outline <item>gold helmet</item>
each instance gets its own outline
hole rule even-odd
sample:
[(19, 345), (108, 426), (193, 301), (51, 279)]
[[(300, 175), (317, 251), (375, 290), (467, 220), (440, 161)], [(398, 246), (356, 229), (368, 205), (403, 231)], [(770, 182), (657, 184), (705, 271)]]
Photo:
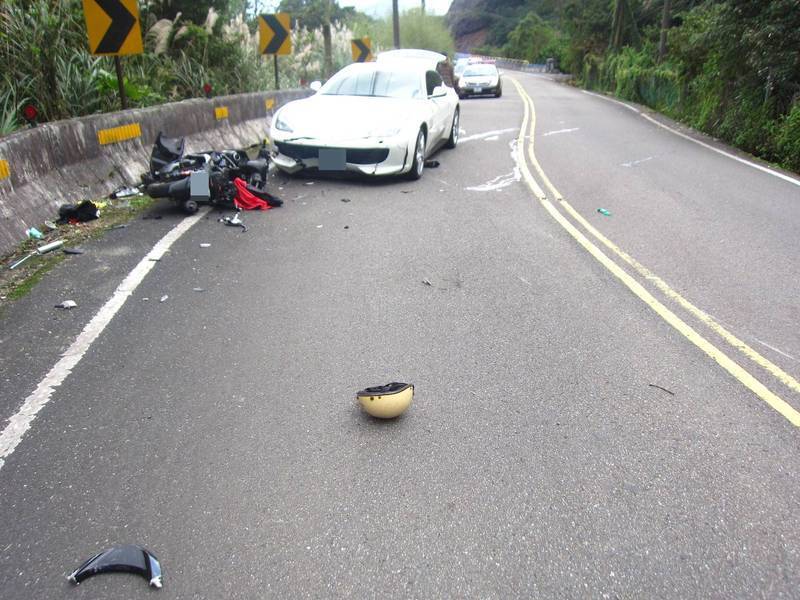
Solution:
[(392, 382), (382, 386), (370, 387), (358, 392), (357, 397), (365, 411), (375, 417), (389, 419), (396, 417), (405, 412), (412, 402), (414, 389), (412, 384)]

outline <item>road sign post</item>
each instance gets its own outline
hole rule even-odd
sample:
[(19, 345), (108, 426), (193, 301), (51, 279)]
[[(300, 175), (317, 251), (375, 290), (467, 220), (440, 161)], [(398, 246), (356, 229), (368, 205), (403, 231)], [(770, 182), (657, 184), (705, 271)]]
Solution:
[(351, 46), (352, 58), (354, 62), (370, 62), (374, 58), (371, 51), (371, 42), (369, 37), (361, 37), (363, 38), (351, 39)]
[(134, 54), (141, 54), (143, 50), (143, 45), (138, 5), (138, 0), (83, 0), (83, 4), (90, 54), (104, 56), (113, 56), (115, 65), (122, 108), (127, 109), (127, 100), (124, 87), (124, 78), (120, 56)]
[(259, 50), (261, 54), (274, 56), (275, 88), (279, 89), (278, 55), (287, 55), (291, 54), (292, 47), (291, 40), (291, 21), (289, 13), (276, 13), (274, 14), (264, 14), (260, 15), (258, 20), (259, 28)]
[(114, 56), (115, 69), (117, 74), (119, 94), (120, 94), (121, 106), (123, 110), (126, 110), (128, 107), (127, 99), (124, 84), (124, 78), (122, 66), (119, 56)]

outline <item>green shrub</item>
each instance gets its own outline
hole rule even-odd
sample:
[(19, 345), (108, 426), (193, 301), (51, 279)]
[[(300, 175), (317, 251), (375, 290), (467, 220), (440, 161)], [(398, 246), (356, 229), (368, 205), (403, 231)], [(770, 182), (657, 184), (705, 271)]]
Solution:
[(800, 172), (800, 101), (796, 101), (792, 107), (791, 111), (784, 117), (777, 127), (776, 137), (777, 155), (778, 160), (786, 167), (796, 172)]

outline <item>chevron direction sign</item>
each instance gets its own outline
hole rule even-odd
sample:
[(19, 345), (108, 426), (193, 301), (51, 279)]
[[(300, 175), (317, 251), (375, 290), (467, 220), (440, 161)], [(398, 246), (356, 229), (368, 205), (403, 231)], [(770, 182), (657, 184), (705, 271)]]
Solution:
[(83, 0), (83, 4), (90, 52), (94, 55), (118, 56), (122, 55), (139, 54), (143, 53), (143, 46), (138, 4), (138, 0)]
[(361, 38), (351, 40), (352, 57), (354, 62), (370, 62), (374, 58), (371, 51), (371, 42), (369, 37), (363, 37)]
[(260, 15), (258, 20), (259, 28), (259, 50), (261, 54), (283, 55), (287, 55), (291, 54), (291, 36), (290, 15), (287, 13), (277, 13), (275, 14), (266, 14)]

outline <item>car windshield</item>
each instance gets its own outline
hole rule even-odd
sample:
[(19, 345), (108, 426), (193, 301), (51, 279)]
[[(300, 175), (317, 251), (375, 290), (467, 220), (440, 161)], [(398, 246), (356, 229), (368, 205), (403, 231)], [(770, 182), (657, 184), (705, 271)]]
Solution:
[(497, 70), (494, 65), (486, 64), (479, 64), (475, 65), (472, 65), (467, 68), (464, 73), (464, 76), (492, 76), (497, 75)]
[(371, 70), (348, 70), (338, 73), (321, 88), (319, 93), (325, 95), (368, 96), (400, 98), (415, 98), (422, 97), (419, 74), (410, 70)]

